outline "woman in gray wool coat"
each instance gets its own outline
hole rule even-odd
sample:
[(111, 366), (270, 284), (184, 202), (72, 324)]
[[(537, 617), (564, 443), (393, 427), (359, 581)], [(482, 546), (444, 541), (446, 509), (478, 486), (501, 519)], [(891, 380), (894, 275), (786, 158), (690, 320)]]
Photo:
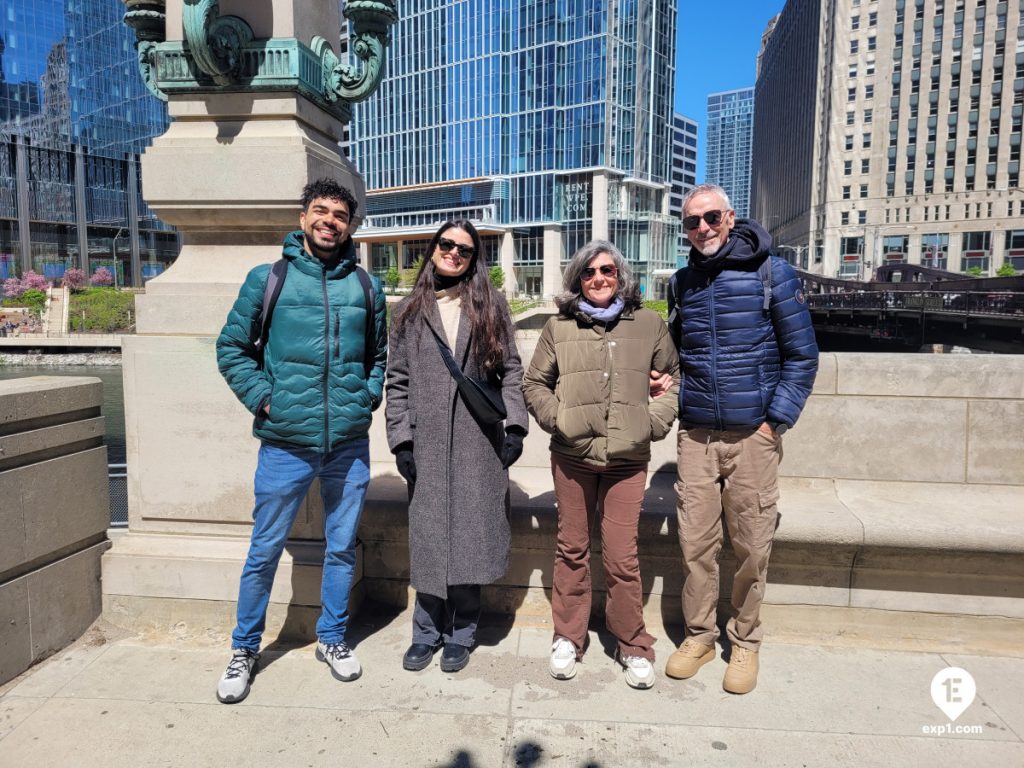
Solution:
[[(507, 301), (490, 284), (478, 233), (470, 222), (461, 220), (443, 224), (431, 241), (412, 292), (393, 311), (387, 378), (386, 417), (389, 446), (396, 457), (398, 470), (410, 487), (409, 532), (412, 587), (416, 590), (412, 643), (404, 655), (403, 668), (415, 671), (426, 668), (442, 643), (441, 670), (452, 673), (467, 666), (479, 619), (481, 585), (500, 579), (507, 570), (510, 548), (508, 467), (520, 457), (529, 421), (521, 390), (522, 369)], [(438, 347), (445, 342), (465, 375), (490, 382), (501, 389), (507, 413), (506, 423), (484, 428), (467, 409)]]

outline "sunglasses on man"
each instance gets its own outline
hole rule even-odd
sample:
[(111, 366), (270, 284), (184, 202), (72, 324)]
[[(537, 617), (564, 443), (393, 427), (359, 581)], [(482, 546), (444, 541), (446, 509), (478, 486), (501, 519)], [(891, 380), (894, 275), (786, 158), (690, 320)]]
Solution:
[(441, 251), (447, 253), (453, 249), (457, 249), (459, 256), (465, 259), (471, 259), (475, 252), (475, 247), (456, 243), (455, 241), (443, 237), (438, 240), (438, 246)]
[(683, 218), (682, 223), (684, 229), (689, 230), (697, 229), (702, 218), (709, 226), (715, 227), (719, 225), (725, 216), (722, 210), (709, 210), (700, 215), (690, 215)]
[(594, 278), (598, 271), (605, 277), (615, 277), (617, 274), (617, 269), (614, 265), (606, 264), (597, 268), (589, 267), (582, 269), (581, 276), (583, 281), (589, 281)]

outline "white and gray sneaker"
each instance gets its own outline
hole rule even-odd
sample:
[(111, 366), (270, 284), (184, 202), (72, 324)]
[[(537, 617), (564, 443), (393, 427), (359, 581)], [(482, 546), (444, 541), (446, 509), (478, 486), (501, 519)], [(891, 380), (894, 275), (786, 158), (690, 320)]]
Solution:
[(232, 650), (232, 657), (225, 671), (218, 684), (217, 695), (218, 700), (223, 703), (236, 703), (242, 701), (249, 694), (251, 680), (255, 676), (260, 656), (258, 652), (243, 648), (237, 648)]
[(572, 678), (576, 673), (576, 649), (572, 642), (565, 638), (559, 637), (554, 641), (549, 662), (549, 671), (553, 678), (565, 680)]
[(316, 650), (316, 659), (327, 663), (334, 678), (344, 682), (355, 681), (362, 673), (361, 665), (353, 652), (344, 642), (338, 643), (328, 643), (318, 642)]
[(652, 662), (646, 658), (634, 656), (623, 656), (617, 653), (617, 659), (624, 669), (625, 679), (628, 685), (636, 689), (647, 689), (652, 687), (655, 682), (654, 668)]

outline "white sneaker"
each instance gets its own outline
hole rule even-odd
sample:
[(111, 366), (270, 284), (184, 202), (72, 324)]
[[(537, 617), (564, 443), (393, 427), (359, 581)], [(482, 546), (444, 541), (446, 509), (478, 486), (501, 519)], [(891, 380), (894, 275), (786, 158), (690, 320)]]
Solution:
[(572, 678), (576, 673), (576, 649), (572, 642), (565, 638), (559, 637), (553, 642), (549, 665), (549, 671), (554, 678), (564, 680)]
[(655, 681), (654, 669), (651, 661), (643, 657), (618, 655), (618, 661), (623, 666), (627, 685), (637, 689), (644, 689), (651, 688)]
[(218, 700), (223, 703), (236, 703), (242, 700), (249, 694), (251, 681), (255, 674), (257, 665), (260, 657), (258, 652), (243, 648), (233, 649), (231, 660), (218, 684), (217, 695)]
[(354, 681), (361, 675), (362, 671), (360, 664), (356, 656), (344, 642), (326, 644), (322, 642), (318, 642), (315, 655), (318, 660), (327, 663), (334, 678), (344, 682)]

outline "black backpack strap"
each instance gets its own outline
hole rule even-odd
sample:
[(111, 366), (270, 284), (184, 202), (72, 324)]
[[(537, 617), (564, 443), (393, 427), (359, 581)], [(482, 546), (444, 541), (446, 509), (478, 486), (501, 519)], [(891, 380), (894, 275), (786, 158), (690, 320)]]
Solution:
[(765, 314), (769, 314), (772, 297), (772, 272), (771, 255), (769, 254), (762, 262), (758, 269), (758, 275), (759, 279), (762, 284), (763, 294), (763, 310)]
[(374, 367), (376, 352), (376, 333), (373, 288), (369, 274), (362, 267), (357, 265), (356, 272), (362, 288), (367, 312), (364, 345), (364, 360), (365, 375), (368, 380)]
[(272, 316), (281, 292), (288, 268), (288, 259), (282, 258), (273, 264), (267, 278), (260, 314), (260, 334), (255, 343), (257, 352), (262, 353), (268, 339)]

